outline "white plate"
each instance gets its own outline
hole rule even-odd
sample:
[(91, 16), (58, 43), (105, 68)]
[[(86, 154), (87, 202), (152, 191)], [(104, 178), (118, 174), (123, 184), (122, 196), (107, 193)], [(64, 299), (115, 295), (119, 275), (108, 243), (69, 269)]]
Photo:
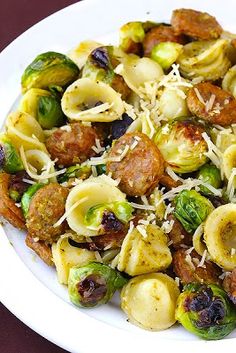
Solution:
[[(96, 309), (88, 310), (78, 310), (69, 303), (66, 289), (57, 283), (55, 271), (49, 268), (24, 245), (24, 235), (7, 224), (4, 230), (0, 227), (0, 297), (4, 305), (26, 324), (43, 336), (60, 346), (72, 352), (81, 352), (112, 353), (130, 350), (137, 352), (148, 350), (173, 349), (184, 352), (188, 349), (194, 352), (204, 348), (212, 348), (216, 352), (223, 349), (232, 348), (232, 344), (236, 344), (236, 332), (224, 340), (215, 342), (207, 342), (199, 340), (180, 327), (176, 326), (165, 331), (153, 333), (142, 330), (126, 322), (125, 316), (119, 308), (118, 296), (109, 304)], [(24, 69), (32, 60), (39, 53), (51, 50), (65, 53), (83, 39), (104, 40), (107, 44), (112, 39), (117, 40), (117, 30), (123, 23), (133, 20), (140, 20), (169, 21), (173, 9), (183, 7), (200, 9), (215, 15), (224, 28), (236, 32), (235, 18), (236, 4), (233, 0), (164, 0), (88, 0), (75, 4), (47, 18), (24, 33), (5, 49), (0, 56), (0, 113), (2, 125), (6, 116), (20, 92), (20, 78)]]

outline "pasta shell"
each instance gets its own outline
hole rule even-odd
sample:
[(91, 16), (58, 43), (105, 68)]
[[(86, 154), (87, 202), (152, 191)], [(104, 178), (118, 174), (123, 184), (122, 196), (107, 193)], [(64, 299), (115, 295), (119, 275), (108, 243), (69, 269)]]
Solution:
[(236, 204), (228, 203), (230, 204), (223, 205), (215, 209), (208, 217), (205, 224), (204, 229), (204, 237), (208, 251), (213, 261), (220, 266), (225, 270), (229, 271), (233, 270), (236, 266), (236, 238), (235, 234), (236, 224)]
[(6, 124), (6, 129), (7, 135), (10, 139), (16, 148), (19, 150), (22, 145), (25, 150), (34, 149), (38, 149), (47, 152), (46, 148), (43, 142), (45, 139), (43, 131), (41, 127), (35, 118), (24, 112), (17, 111), (10, 114), (7, 119)]
[(145, 57), (141, 58), (133, 56), (129, 56), (128, 58), (124, 60), (122, 65), (120, 67), (119, 74), (122, 75), (126, 83), (132, 91), (139, 95), (142, 95), (141, 90), (146, 82), (159, 81), (164, 74), (162, 69), (160, 65), (151, 59)]
[(93, 81), (88, 78), (83, 78), (76, 81), (67, 88), (62, 98), (62, 109), (64, 113), (69, 119), (79, 121), (102, 122), (109, 122), (120, 118), (124, 111), (124, 106), (120, 95), (108, 85), (102, 82), (98, 82)]
[(37, 117), (38, 102), (40, 97), (45, 96), (51, 96), (50, 92), (47, 91), (42, 89), (36, 88), (32, 88), (26, 92), (23, 96), (20, 102), (19, 106), (19, 110), (30, 115), (36, 119)]
[[(45, 152), (38, 150), (29, 150), (25, 152), (25, 157), (27, 164), (28, 165), (24, 167), (27, 171), (29, 176), (34, 179), (38, 179), (39, 175), (43, 176), (44, 175), (53, 175), (55, 172), (54, 164), (50, 158)], [(48, 179), (52, 182), (56, 182), (57, 181), (55, 176)], [(47, 177), (45, 180), (47, 181)]]
[(225, 175), (227, 179), (229, 179), (232, 172), (233, 168), (236, 168), (236, 144), (234, 144), (230, 146), (224, 151), (222, 161), (222, 167), (224, 174)]
[(224, 77), (223, 81), (222, 82), (222, 88), (227, 91), (230, 92), (236, 99), (236, 65), (234, 65), (234, 66), (230, 68)]
[(61, 236), (57, 242), (52, 244), (52, 250), (53, 260), (55, 264), (59, 283), (67, 285), (68, 283), (69, 272), (70, 268), (77, 265), (81, 266), (85, 265), (90, 262), (96, 260), (95, 252), (86, 249), (76, 248), (78, 247), (71, 246), (68, 240), (70, 236), (69, 233)]
[[(160, 113), (164, 115), (164, 117), (168, 119), (169, 120), (174, 120), (175, 118), (182, 117), (186, 117), (190, 115), (185, 98), (180, 96), (177, 91), (170, 89), (166, 88), (163, 92), (160, 98)], [(184, 95), (184, 90), (183, 93)]]
[(84, 221), (85, 215), (89, 208), (98, 204), (104, 203), (108, 203), (118, 201), (125, 201), (126, 197), (114, 184), (104, 181), (104, 178), (100, 177), (91, 178), (72, 188), (68, 196), (66, 203), (67, 222), (68, 222), (70, 228), (80, 235), (89, 236), (94, 236), (98, 235), (96, 231), (87, 228)]
[(85, 40), (87, 41), (82, 41), (79, 45), (74, 48), (68, 53), (68, 57), (74, 62), (76, 63), (76, 64), (79, 68), (80, 69), (84, 66), (87, 60), (90, 53), (95, 49), (102, 46), (102, 44), (95, 41), (89, 40)]
[(167, 237), (164, 233), (158, 226), (152, 225), (148, 225), (146, 228), (147, 237), (143, 237), (136, 227), (132, 232), (127, 234), (122, 244), (120, 255), (119, 254), (118, 270), (123, 271), (132, 276), (148, 273), (156, 271), (160, 271), (167, 268), (172, 261), (171, 253), (167, 245)]
[(180, 72), (184, 77), (192, 79), (197, 77), (201, 77), (206, 80), (216, 80), (224, 76), (231, 64), (227, 56), (227, 48), (228, 44), (227, 40), (221, 39), (213, 41), (195, 41), (188, 44), (184, 46), (182, 54), (179, 57), (177, 62), (180, 66)]
[(175, 311), (177, 299), (180, 293), (179, 289), (175, 281), (167, 275), (162, 273), (154, 273), (140, 276), (131, 279), (123, 288), (121, 292), (121, 308), (127, 315), (130, 322), (145, 329), (155, 331), (167, 329), (175, 323)]

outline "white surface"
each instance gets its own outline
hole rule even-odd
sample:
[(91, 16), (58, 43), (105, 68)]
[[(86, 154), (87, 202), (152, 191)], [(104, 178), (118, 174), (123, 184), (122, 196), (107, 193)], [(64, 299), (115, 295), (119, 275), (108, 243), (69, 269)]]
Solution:
[[(199, 340), (179, 326), (174, 327), (165, 331), (153, 333), (142, 330), (126, 322), (126, 317), (119, 308), (118, 294), (109, 304), (96, 309), (88, 310), (78, 310), (69, 303), (66, 288), (57, 283), (55, 271), (47, 266), (24, 245), (24, 235), (8, 225), (4, 227), (7, 238), (2, 228), (0, 228), (0, 298), (3, 304), (25, 323), (40, 334), (69, 351), (83, 353), (111, 353), (132, 351), (141, 352), (149, 350), (172, 349), (183, 352), (189, 351), (194, 352), (206, 348), (212, 348), (216, 352), (232, 348), (232, 344), (236, 344), (236, 332), (224, 340), (215, 342), (207, 342)], [(232, 0), (128, 0), (88, 0), (75, 4), (51, 16), (39, 23), (23, 34), (5, 49), (0, 55), (0, 116), (2, 125), (6, 116), (20, 92), (20, 78), (25, 67), (40, 53), (50, 50), (62, 52), (66, 52), (82, 40), (89, 39), (102, 40), (109, 44), (110, 38), (115, 39), (114, 34), (123, 23), (133, 20), (140, 20), (169, 21), (173, 9), (183, 7), (204, 10), (216, 16), (224, 28), (236, 32), (235, 17), (236, 3)]]

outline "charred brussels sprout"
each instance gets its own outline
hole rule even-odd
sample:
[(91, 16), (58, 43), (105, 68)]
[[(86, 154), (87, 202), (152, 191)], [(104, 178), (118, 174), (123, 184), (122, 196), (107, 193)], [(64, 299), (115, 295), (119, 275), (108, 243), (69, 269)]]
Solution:
[(164, 70), (168, 70), (175, 61), (176, 61), (182, 50), (183, 46), (180, 44), (172, 42), (162, 42), (153, 47), (151, 54), (151, 58), (158, 63), (159, 63)]
[(101, 165), (97, 165), (96, 168), (96, 169), (98, 176), (106, 173), (106, 165), (105, 164), (99, 164)]
[(200, 337), (207, 340), (214, 340), (221, 339), (233, 331), (236, 326), (236, 310), (235, 308), (228, 298), (226, 292), (216, 285), (210, 285), (194, 284), (185, 285), (183, 293), (181, 293), (177, 301), (176, 318), (187, 330)]
[(122, 227), (122, 223), (127, 223), (132, 217), (133, 207), (127, 202), (113, 202), (111, 203), (99, 204), (90, 208), (85, 215), (85, 221), (86, 225), (89, 229), (98, 230), (110, 231), (111, 230), (119, 231)]
[(46, 129), (50, 129), (54, 127), (58, 127), (64, 125), (66, 120), (61, 108), (60, 104), (54, 97), (50, 96), (41, 96), (39, 99), (38, 106), (37, 119), (42, 128)]
[(0, 138), (0, 168), (4, 170), (6, 172), (12, 174), (16, 173), (23, 170), (24, 168), (22, 162), (18, 153), (16, 149), (11, 142), (5, 135), (1, 135)]
[(88, 178), (91, 174), (91, 167), (87, 166), (76, 165), (68, 168), (64, 174), (58, 176), (57, 179), (59, 183), (67, 182), (70, 179), (76, 178), (81, 179), (83, 180)]
[(208, 149), (205, 141), (202, 136), (204, 130), (201, 126), (196, 124), (189, 120), (180, 121), (182, 120), (164, 124), (157, 132), (155, 138), (155, 142), (157, 146), (160, 150), (165, 160), (171, 167), (175, 172), (180, 173), (190, 173), (199, 169), (203, 165), (207, 162), (207, 158), (205, 155)]
[(93, 307), (101, 305), (107, 303), (111, 298), (116, 290), (122, 288), (128, 281), (117, 271), (106, 265), (95, 262), (90, 262), (89, 264), (81, 267), (74, 267), (70, 269), (69, 277), (68, 282), (68, 288), (70, 300), (76, 305), (80, 307)]
[[(220, 171), (216, 166), (207, 164), (203, 166), (202, 166), (198, 172), (197, 174), (197, 178), (210, 185), (217, 189), (220, 188), (221, 184), (221, 176)], [(200, 189), (201, 193), (208, 196), (208, 195), (212, 195), (212, 192), (206, 187), (202, 185), (201, 184)]]
[(112, 139), (117, 139), (125, 134), (125, 133), (128, 128), (132, 123), (134, 120), (125, 113), (122, 116), (122, 120), (116, 120), (111, 123), (111, 133)]
[(43, 88), (47, 89), (50, 85), (62, 86), (62, 87), (66, 86), (78, 78), (79, 74), (79, 70), (75, 63), (70, 59), (66, 56), (60, 53), (54, 52), (47, 52), (37, 56), (34, 60), (25, 70), (21, 79), (22, 91), (24, 92), (32, 88)]
[(93, 50), (89, 56), (83, 68), (82, 73), (82, 78), (89, 78), (95, 81), (102, 81), (111, 86), (115, 90), (121, 94), (124, 99), (129, 95), (130, 91), (122, 76), (115, 73), (114, 70), (119, 63), (120, 63), (120, 59), (119, 54), (113, 46), (103, 46)]
[(44, 186), (45, 186), (45, 184), (39, 183), (32, 185), (26, 190), (21, 199), (21, 206), (24, 217), (26, 218), (28, 213), (31, 200), (34, 195), (38, 190)]
[(214, 208), (210, 201), (196, 191), (194, 190), (184, 190), (178, 194), (174, 200), (175, 204), (175, 209), (174, 213), (175, 217), (179, 220), (187, 232), (192, 233), (196, 230), (198, 226), (202, 223), (213, 210)]

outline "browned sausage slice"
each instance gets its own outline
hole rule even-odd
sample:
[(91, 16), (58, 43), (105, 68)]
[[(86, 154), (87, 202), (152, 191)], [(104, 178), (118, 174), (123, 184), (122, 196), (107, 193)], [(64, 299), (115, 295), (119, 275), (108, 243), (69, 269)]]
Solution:
[(222, 28), (215, 18), (207, 13), (194, 10), (190, 9), (175, 9), (172, 14), (171, 23), (174, 29), (176, 34), (184, 34), (194, 38), (202, 40), (206, 40), (217, 39), (221, 34), (223, 30)]
[(46, 141), (46, 146), (52, 158), (57, 160), (57, 165), (70, 166), (79, 163), (83, 162), (96, 154), (92, 148), (96, 143), (96, 139), (98, 139), (97, 133), (93, 127), (84, 126), (80, 123), (72, 123), (74, 124), (69, 124), (65, 127), (57, 128), (52, 134)]
[(52, 260), (52, 254), (51, 247), (44, 242), (42, 241), (37, 241), (37, 243), (29, 233), (28, 233), (25, 240), (26, 245), (34, 251), (46, 264), (50, 266), (54, 266), (54, 262)]
[(54, 227), (54, 225), (60, 218), (64, 214), (65, 210), (65, 204), (66, 200), (69, 190), (63, 187), (56, 183), (51, 183), (38, 190), (32, 199), (30, 204), (29, 211), (27, 217), (27, 227), (30, 234), (33, 238), (37, 238), (50, 244), (57, 240), (60, 235), (64, 233), (66, 225), (65, 221), (60, 225), (58, 227)]
[(228, 294), (230, 298), (236, 306), (236, 267), (230, 274), (226, 276), (223, 282), (223, 286), (225, 290)]
[(173, 220), (174, 222), (173, 226), (169, 234), (168, 234), (171, 241), (172, 241), (172, 246), (175, 248), (173, 249), (178, 249), (182, 247), (182, 245), (189, 246), (191, 246), (192, 242), (192, 235), (187, 232), (186, 231), (183, 227), (181, 223), (177, 220), (175, 216), (170, 214), (167, 218), (170, 222), (171, 221)]
[(11, 176), (6, 173), (0, 173), (0, 215), (3, 217), (10, 223), (15, 227), (19, 229), (26, 229), (25, 220), (21, 209), (16, 206), (13, 200), (9, 197), (8, 190), (10, 183), (10, 177)]
[(175, 273), (180, 279), (183, 284), (193, 283), (194, 282), (205, 283), (209, 284), (212, 283), (216, 284), (220, 284), (219, 274), (221, 274), (220, 270), (216, 265), (209, 261), (205, 261), (203, 267), (197, 267), (201, 260), (201, 256), (197, 254), (194, 249), (189, 255), (187, 249), (181, 249), (176, 251), (173, 255), (173, 269)]
[(229, 93), (218, 87), (208, 82), (204, 82), (196, 85), (188, 91), (187, 100), (187, 104), (189, 109), (192, 114), (207, 121), (212, 124), (217, 124), (223, 126), (227, 126), (231, 124), (236, 123), (236, 101), (234, 97)]
[(162, 42), (174, 42), (182, 44), (186, 44), (186, 38), (182, 35), (177, 35), (174, 31), (174, 29), (170, 26), (162, 25), (158, 25), (160, 26), (155, 27), (148, 31), (144, 38), (143, 43), (144, 55), (149, 57), (154, 46)]
[(137, 133), (126, 133), (117, 140), (112, 147), (109, 153), (107, 167), (107, 173), (111, 172), (114, 179), (120, 179), (119, 188), (128, 195), (133, 196), (140, 196), (148, 193), (152, 191), (158, 183), (164, 171), (164, 160), (159, 150), (153, 142), (143, 133), (135, 132)]

